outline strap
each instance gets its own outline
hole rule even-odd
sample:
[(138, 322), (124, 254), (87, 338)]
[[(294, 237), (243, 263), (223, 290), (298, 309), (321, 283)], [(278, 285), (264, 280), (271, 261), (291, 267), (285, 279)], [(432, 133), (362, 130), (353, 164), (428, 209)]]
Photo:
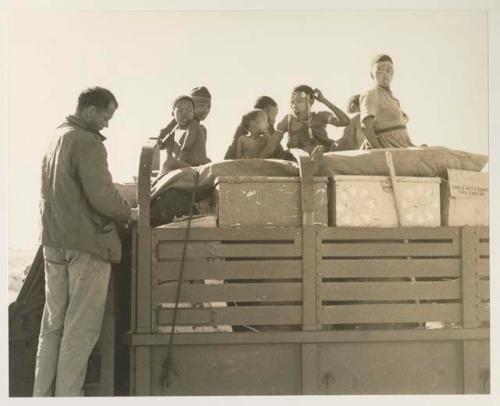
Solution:
[(196, 192), (200, 173), (196, 172), (194, 185), (191, 200), (189, 215), (183, 244), (183, 248), (180, 267), (179, 278), (177, 286), (175, 302), (168, 347), (167, 348), (167, 355), (162, 366), (162, 373), (160, 377), (160, 381), (162, 388), (166, 388), (170, 387), (170, 382), (169, 375), (172, 368), (172, 361), (173, 341), (179, 302), (185, 264), (185, 260), (190, 231)]
[(392, 157), (390, 151), (386, 151), (385, 156), (386, 154), (386, 161), (389, 168), (390, 177), (392, 185), (392, 188), (395, 205), (398, 226), (402, 226), (401, 215), (401, 205), (400, 207), (398, 188)]
[(375, 129), (374, 131), (376, 135), (380, 135), (380, 134), (396, 130), (405, 129), (406, 129), (406, 126), (404, 125), (398, 125), (396, 126), (389, 127), (382, 129)]

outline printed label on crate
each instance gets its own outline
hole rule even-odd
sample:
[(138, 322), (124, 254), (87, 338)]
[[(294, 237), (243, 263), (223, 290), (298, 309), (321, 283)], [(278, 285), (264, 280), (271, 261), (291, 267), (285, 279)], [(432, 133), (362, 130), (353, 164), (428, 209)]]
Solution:
[(463, 197), (467, 198), (480, 197), (488, 197), (488, 187), (481, 186), (477, 185), (451, 184), (450, 184), (450, 190), (452, 195), (456, 197)]
[(476, 172), (457, 170), (448, 170), (449, 183), (450, 191), (450, 195), (454, 197), (465, 198), (487, 198), (489, 193), (488, 184), (488, 174)]

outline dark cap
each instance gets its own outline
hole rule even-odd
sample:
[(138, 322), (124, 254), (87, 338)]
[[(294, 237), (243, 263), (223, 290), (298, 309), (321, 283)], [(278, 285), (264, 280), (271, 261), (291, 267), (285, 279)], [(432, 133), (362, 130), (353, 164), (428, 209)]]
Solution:
[(191, 97), (200, 97), (211, 98), (211, 95), (207, 88), (205, 86), (201, 86), (199, 87), (195, 87), (195, 88), (191, 90)]

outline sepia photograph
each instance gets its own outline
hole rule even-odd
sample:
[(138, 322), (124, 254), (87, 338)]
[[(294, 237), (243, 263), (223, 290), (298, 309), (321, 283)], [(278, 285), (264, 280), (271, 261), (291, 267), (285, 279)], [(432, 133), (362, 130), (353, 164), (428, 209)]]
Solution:
[(406, 2), (295, 2), (107, 1), (98, 6), (81, 2), (12, 2), (2, 11), (1, 225), (4, 319), (4, 396), (10, 401), (35, 397), (164, 398), (173, 403), (191, 398), (210, 403), (252, 402), (328, 402), (359, 399), (357, 395), (407, 395), (397, 402), (492, 401), (496, 392), (494, 322), (495, 287), (489, 284), (494, 262), (495, 180), (494, 128), (498, 131), (498, 44), (499, 2)]

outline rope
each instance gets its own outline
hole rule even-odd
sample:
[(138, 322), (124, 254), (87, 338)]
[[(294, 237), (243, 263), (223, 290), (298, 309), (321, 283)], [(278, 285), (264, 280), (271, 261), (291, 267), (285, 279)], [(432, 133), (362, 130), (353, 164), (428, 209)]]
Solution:
[(399, 199), (399, 195), (396, 174), (395, 176), (395, 171), (392, 158), (390, 151), (386, 151), (385, 156), (386, 156), (386, 160), (389, 170), (390, 177), (392, 185), (393, 194), (395, 205), (397, 220), (398, 226), (402, 226), (402, 222), (401, 209)]
[(194, 186), (191, 198), (191, 202), (185, 236), (183, 243), (183, 248), (180, 267), (179, 278), (177, 286), (175, 302), (169, 342), (167, 349), (167, 355), (162, 366), (162, 373), (160, 377), (160, 382), (163, 389), (170, 387), (171, 382), (169, 378), (170, 372), (172, 370), (172, 360), (173, 340), (177, 317), (181, 288), (183, 280), (183, 276), (187, 247), (191, 226), (191, 222), (193, 214), (193, 209), (195, 200), (195, 196), (199, 177), (199, 173), (196, 171)]

